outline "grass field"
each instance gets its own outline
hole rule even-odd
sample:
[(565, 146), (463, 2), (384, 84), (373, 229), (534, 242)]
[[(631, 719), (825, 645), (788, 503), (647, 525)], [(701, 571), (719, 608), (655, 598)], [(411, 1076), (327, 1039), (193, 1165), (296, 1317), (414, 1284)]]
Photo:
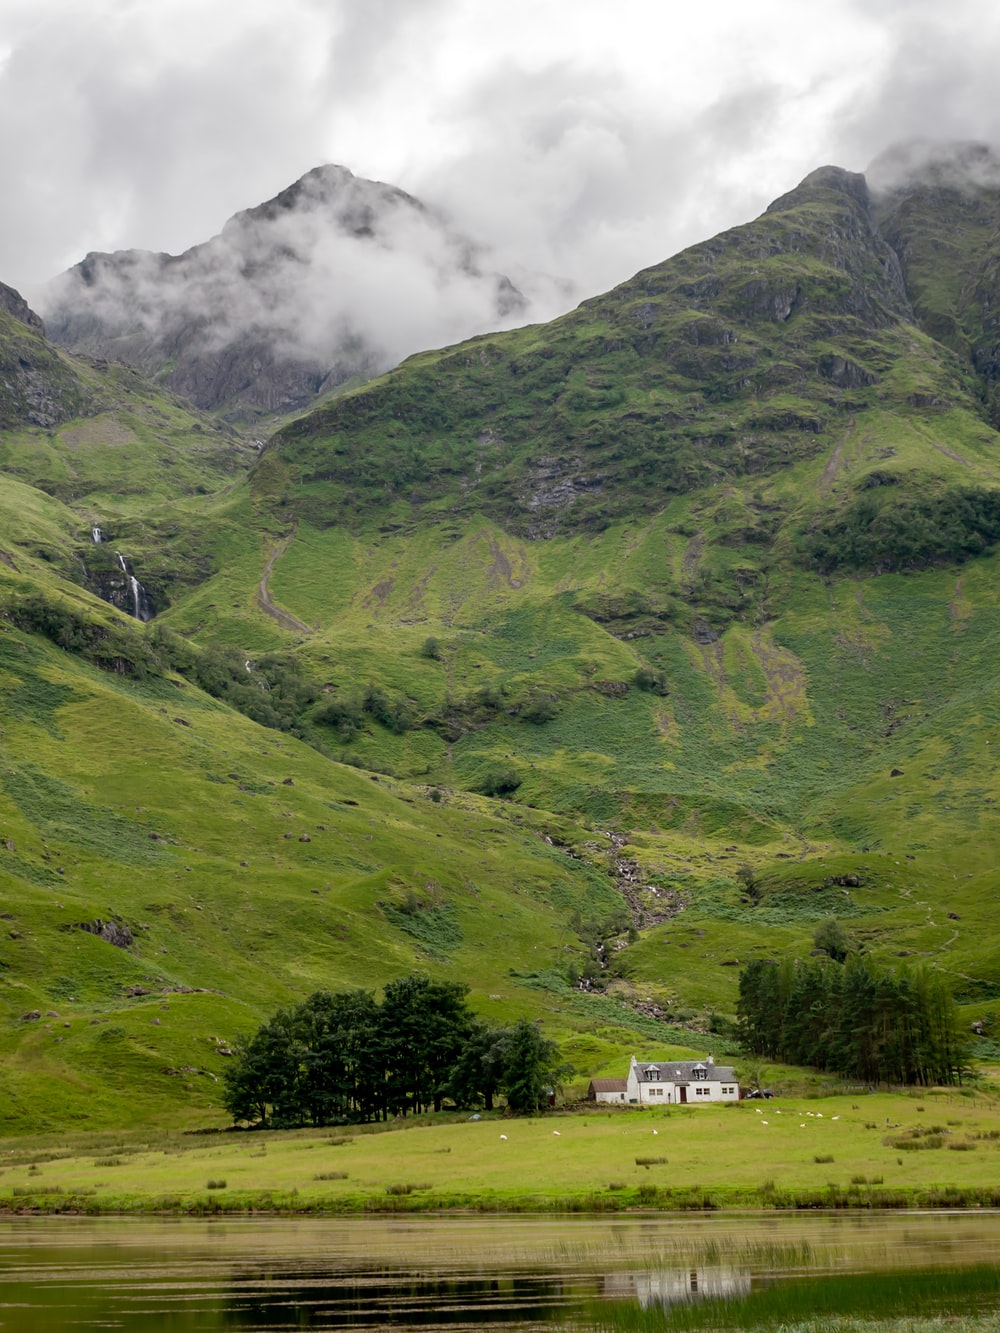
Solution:
[(721, 1107), (563, 1112), (530, 1119), (431, 1117), (385, 1127), (219, 1135), (141, 1134), (9, 1139), (0, 1158), (0, 1207), (8, 1210), (201, 1212), (253, 1210), (343, 1212), (454, 1208), (486, 1210), (614, 1210), (626, 1208), (1000, 1206), (1000, 1096), (958, 1089), (923, 1093), (791, 1098)]

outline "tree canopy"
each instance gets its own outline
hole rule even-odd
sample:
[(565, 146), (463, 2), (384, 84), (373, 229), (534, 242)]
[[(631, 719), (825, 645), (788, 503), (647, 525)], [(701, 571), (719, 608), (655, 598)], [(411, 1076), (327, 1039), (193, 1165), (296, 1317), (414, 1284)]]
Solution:
[(749, 962), (741, 971), (737, 1013), (742, 1042), (750, 1053), (790, 1063), (810, 1065), (869, 1083), (950, 1084), (960, 1080), (963, 1056), (954, 1001), (940, 975), (922, 968), (915, 971), (880, 969), (868, 959), (850, 954), (845, 965), (826, 959)]
[(380, 1003), (368, 991), (317, 992), (297, 1006), (276, 1011), (253, 1035), (236, 1045), (235, 1057), (224, 1077), (223, 1103), (236, 1122), (275, 1127), (363, 1122), (440, 1109), (446, 1100), (458, 1107), (492, 1107), (502, 1094), (513, 1113), (530, 1113), (544, 1109), (555, 1086), (571, 1069), (561, 1063), (558, 1045), (543, 1036), (537, 1024), (523, 1019), (512, 1027), (491, 1027), (468, 1009), (466, 985), (413, 975), (388, 983)]

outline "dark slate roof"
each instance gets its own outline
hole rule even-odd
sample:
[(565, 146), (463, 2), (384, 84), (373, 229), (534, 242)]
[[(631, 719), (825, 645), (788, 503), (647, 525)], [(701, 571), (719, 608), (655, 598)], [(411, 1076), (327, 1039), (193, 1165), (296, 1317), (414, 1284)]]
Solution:
[(595, 1093), (600, 1093), (615, 1092), (624, 1093), (627, 1089), (627, 1079), (623, 1078), (599, 1078), (591, 1080), (590, 1085), (591, 1090)]
[[(664, 1062), (652, 1061), (637, 1062), (637, 1073), (639, 1082), (694, 1082), (701, 1081), (735, 1083), (736, 1079), (733, 1067), (718, 1065), (703, 1061), (668, 1061)], [(646, 1071), (651, 1068), (659, 1070), (659, 1080), (647, 1078)], [(704, 1077), (699, 1079), (695, 1071), (704, 1071)]]

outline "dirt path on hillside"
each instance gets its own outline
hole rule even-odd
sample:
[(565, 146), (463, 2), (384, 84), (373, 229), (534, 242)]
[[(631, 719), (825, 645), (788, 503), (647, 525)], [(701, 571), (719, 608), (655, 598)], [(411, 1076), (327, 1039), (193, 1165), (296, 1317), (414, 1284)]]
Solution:
[(843, 458), (844, 445), (854, 432), (856, 418), (852, 417), (847, 422), (845, 429), (828, 462), (820, 479), (819, 488), (821, 492), (825, 494), (829, 491), (841, 469)]
[(973, 471), (983, 473), (982, 465), (967, 458), (936, 439), (932, 431), (926, 426), (913, 422), (912, 426), (916, 433), (922, 436), (931, 446), (936, 451), (951, 460)]
[(296, 533), (294, 527), (291, 533), (275, 545), (268, 555), (264, 567), (258, 589), (257, 602), (259, 609), (276, 621), (281, 627), (292, 632), (311, 634), (312, 629), (290, 613), (276, 605), (270, 597), (268, 583), (277, 559), (284, 553)]
[(693, 587), (704, 543), (704, 535), (698, 532), (689, 542), (683, 554), (682, 561), (682, 578), (689, 589)]

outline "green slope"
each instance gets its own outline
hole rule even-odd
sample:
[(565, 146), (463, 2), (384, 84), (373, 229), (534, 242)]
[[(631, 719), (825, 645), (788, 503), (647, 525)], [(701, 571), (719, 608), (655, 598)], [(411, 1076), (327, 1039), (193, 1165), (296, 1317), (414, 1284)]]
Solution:
[[(223, 1067), (217, 1046), (280, 1001), (322, 985), (377, 985), (415, 965), (468, 981), (483, 1013), (543, 1015), (584, 1074), (612, 1072), (631, 1045), (674, 1038), (657, 1015), (690, 1024), (687, 1044), (707, 1049), (712, 1010), (732, 1013), (740, 961), (809, 951), (817, 923), (833, 914), (880, 959), (945, 969), (971, 1018), (1000, 1012), (993, 857), (996, 780), (1000, 439), (992, 423), (989, 301), (998, 192), (979, 189), (963, 232), (963, 201), (928, 189), (870, 203), (862, 178), (823, 168), (758, 219), (647, 271), (558, 321), (423, 355), (279, 431), (243, 482), (237, 454), (174, 404), (173, 469), (153, 436), (134, 429), (137, 489), (120, 496), (114, 436), (98, 413), (88, 419), (92, 451), (37, 431), (2, 437), (0, 595), (10, 609), (0, 639), (5, 700), (0, 872), (13, 934), (0, 955), (11, 1122), (121, 1116), (125, 1084), (142, 1086), (127, 1115), (200, 1116), (213, 1099), (211, 1078), (165, 1071)], [(284, 732), (266, 731), (196, 688), (190, 661), (225, 661), (261, 689), (272, 689), (258, 662), (283, 653), (311, 684)], [(159, 597), (157, 623), (143, 630), (77, 587), (90, 524), (104, 519)], [(38, 591), (79, 617), (74, 653), (17, 607)], [(121, 918), (134, 937), (125, 950), (73, 926)], [(77, 469), (71, 486), (48, 485), (60, 467)], [(948, 258), (934, 264), (944, 226)]]
[[(607, 915), (618, 899), (606, 874), (564, 854), (542, 835), (559, 827), (539, 818), (514, 818), (477, 798), (430, 799), (429, 793), (331, 763), (296, 740), (259, 727), (175, 678), (152, 676), (141, 682), (87, 668), (75, 658), (6, 624), (0, 633), (0, 676), (3, 686), (0, 798), (0, 998), (4, 1127), (144, 1120), (160, 1115), (196, 1117), (212, 1104), (224, 1059), (218, 1048), (282, 1002), (322, 986), (371, 986), (418, 967), (469, 982), (476, 1007), (492, 1017), (546, 1013), (565, 1030), (586, 1025), (516, 979), (583, 958), (570, 918)], [(628, 1014), (621, 1013), (597, 1053), (628, 1049)]]

